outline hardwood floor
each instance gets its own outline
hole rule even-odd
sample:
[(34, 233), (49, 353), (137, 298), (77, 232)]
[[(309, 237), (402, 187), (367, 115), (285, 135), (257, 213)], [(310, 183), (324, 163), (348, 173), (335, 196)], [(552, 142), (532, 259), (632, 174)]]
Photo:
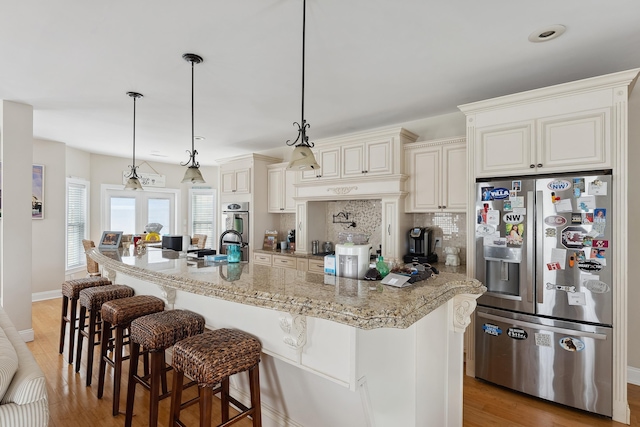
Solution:
[[(50, 406), (50, 427), (105, 427), (124, 425), (124, 414), (115, 417), (111, 416), (112, 398), (112, 369), (108, 366), (103, 399), (97, 399), (97, 372), (98, 354), (95, 359), (93, 387), (85, 387), (85, 367), (76, 375), (72, 366), (66, 362), (66, 355), (59, 355), (58, 350), (61, 299), (33, 303), (33, 325), (35, 340), (28, 345), (46, 375)], [(464, 427), (575, 427), (579, 426), (608, 427), (623, 427), (624, 425), (603, 417), (596, 416), (514, 392), (465, 376), (464, 381)], [(135, 414), (133, 420), (133, 426), (146, 426), (148, 418), (148, 393), (139, 386), (136, 391)], [(629, 385), (628, 390), (632, 426), (640, 427), (640, 387)], [(187, 425), (198, 425), (198, 406), (194, 405), (184, 411), (184, 420)], [(168, 421), (169, 398), (160, 403), (160, 426), (166, 426)], [(121, 399), (121, 412), (126, 407), (126, 376), (123, 380)], [(245, 419), (234, 425), (240, 427), (251, 427), (251, 420)], [(185, 393), (184, 399), (195, 396), (193, 387)], [(214, 404), (214, 420), (219, 418), (219, 405)], [(331, 427), (350, 427), (346, 426), (326, 426)]]

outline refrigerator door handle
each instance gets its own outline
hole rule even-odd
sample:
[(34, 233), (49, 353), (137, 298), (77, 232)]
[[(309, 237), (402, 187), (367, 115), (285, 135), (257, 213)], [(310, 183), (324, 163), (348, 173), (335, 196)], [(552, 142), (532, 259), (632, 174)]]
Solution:
[(506, 323), (522, 327), (533, 329), (540, 329), (562, 334), (580, 337), (584, 337), (602, 340), (606, 340), (606, 335), (604, 334), (562, 328), (527, 322), (515, 319), (512, 319), (494, 315), (478, 311), (477, 314), (478, 317), (499, 322)]
[(535, 206), (534, 191), (528, 191), (527, 194), (526, 223), (526, 227), (530, 234), (526, 239), (527, 243), (527, 252), (528, 260), (526, 268), (527, 280), (526, 288), (527, 296), (527, 301), (531, 302), (533, 301), (534, 281), (534, 271), (535, 263), (531, 254), (533, 254), (535, 243), (537, 236), (531, 235), (531, 231), (534, 230), (534, 218), (533, 207)]
[(544, 301), (544, 287), (541, 283), (543, 275), (543, 269), (537, 267), (544, 265), (544, 257), (542, 239), (544, 239), (543, 220), (543, 200), (544, 195), (543, 191), (536, 191), (536, 216), (537, 220), (536, 240), (541, 240), (536, 242), (536, 299), (538, 304), (542, 304)]

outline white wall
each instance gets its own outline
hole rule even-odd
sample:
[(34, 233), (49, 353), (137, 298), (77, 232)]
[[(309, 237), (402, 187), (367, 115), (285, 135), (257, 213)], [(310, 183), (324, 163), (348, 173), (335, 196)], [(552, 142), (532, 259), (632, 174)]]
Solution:
[(0, 159), (2, 159), (2, 217), (0, 225), (2, 229), (0, 244), (0, 300), (5, 311), (26, 341), (33, 340), (33, 334), (31, 316), (31, 290), (32, 224), (31, 213), (33, 146), (33, 108), (29, 105), (6, 101), (0, 101)]
[(32, 220), (32, 293), (37, 294), (50, 291), (59, 291), (62, 283), (65, 279), (65, 178), (66, 147), (63, 143), (33, 139), (33, 164), (44, 164), (44, 218), (40, 220)]

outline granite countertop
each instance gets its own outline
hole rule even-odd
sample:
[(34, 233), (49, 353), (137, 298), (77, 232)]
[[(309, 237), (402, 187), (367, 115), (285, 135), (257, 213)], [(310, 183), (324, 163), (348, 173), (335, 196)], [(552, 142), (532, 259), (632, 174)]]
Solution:
[(251, 263), (221, 264), (181, 256), (173, 251), (149, 248), (141, 255), (129, 255), (129, 250), (103, 251), (94, 247), (88, 255), (106, 269), (118, 272), (165, 287), (229, 301), (286, 312), (295, 315), (305, 315), (329, 320), (363, 329), (388, 328), (407, 328), (458, 294), (481, 294), (487, 290), (480, 282), (455, 272), (456, 268), (447, 267), (442, 269), (437, 277), (419, 282), (404, 288), (397, 288), (370, 281), (350, 279), (277, 267), (264, 266)]
[(324, 259), (324, 255), (304, 254), (297, 252), (289, 250), (282, 251), (280, 250), (272, 250), (258, 249), (254, 249), (254, 253), (259, 253), (275, 255), (279, 255), (293, 257), (297, 258), (318, 259)]

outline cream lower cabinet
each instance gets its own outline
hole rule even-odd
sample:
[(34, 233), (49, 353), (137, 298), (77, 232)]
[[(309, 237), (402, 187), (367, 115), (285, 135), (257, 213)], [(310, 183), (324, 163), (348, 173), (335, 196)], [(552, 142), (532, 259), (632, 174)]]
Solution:
[(477, 177), (486, 177), (578, 171), (602, 168), (610, 168), (612, 164), (611, 151), (611, 108), (598, 108), (550, 117), (544, 117), (528, 120), (475, 127), (475, 169)]
[(408, 195), (405, 201), (405, 212), (464, 212), (466, 208), (467, 187), (466, 146), (465, 138), (456, 138), (433, 141), (406, 144), (404, 148), (406, 173), (409, 177), (406, 186)]
[(268, 212), (273, 213), (295, 213), (295, 189), (296, 177), (299, 172), (295, 170), (287, 169), (287, 163), (281, 163), (283, 164), (267, 165), (268, 194)]

